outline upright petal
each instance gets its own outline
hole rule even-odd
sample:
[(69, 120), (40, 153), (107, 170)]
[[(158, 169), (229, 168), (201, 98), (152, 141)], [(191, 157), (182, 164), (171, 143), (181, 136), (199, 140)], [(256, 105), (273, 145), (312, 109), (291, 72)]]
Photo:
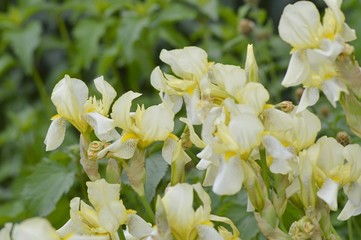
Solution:
[(138, 126), (143, 133), (144, 138), (141, 140), (151, 142), (158, 141), (162, 141), (166, 139), (173, 130), (174, 126), (174, 113), (163, 104), (158, 104), (160, 105), (150, 107), (145, 110), (143, 114), (141, 119), (140, 126)]
[(90, 201), (96, 210), (97, 210), (108, 204), (109, 202), (114, 201), (118, 201), (119, 199), (120, 189), (120, 185), (118, 184), (111, 184), (107, 183), (104, 179), (100, 179), (93, 182), (88, 181), (86, 184), (88, 188), (88, 197)]
[(164, 62), (171, 66), (172, 71), (178, 76), (188, 80), (192, 80), (195, 78), (200, 78), (207, 70), (208, 65), (207, 58), (207, 53), (203, 49), (196, 47), (190, 46), (192, 47), (186, 47), (182, 49), (177, 49), (168, 51), (168, 50), (163, 49), (160, 54), (160, 59)]
[(104, 80), (103, 76), (96, 78), (94, 81), (96, 89), (102, 94), (102, 98), (103, 110), (101, 113), (102, 115), (106, 116), (108, 113), (111, 105), (117, 94), (113, 87), (110, 84)]
[(308, 48), (317, 47), (318, 43), (318, 36), (321, 25), (319, 12), (316, 7), (312, 2), (305, 1), (301, 1), (286, 6), (283, 11), (278, 28), (280, 36), (284, 41), (290, 44), (294, 47), (299, 49), (303, 49)]
[(97, 112), (91, 112), (84, 115), (84, 118), (93, 129), (96, 136), (102, 141), (110, 141), (115, 140), (120, 138), (120, 136), (115, 129), (115, 124), (113, 119), (110, 119)]
[(282, 81), (282, 85), (286, 87), (288, 87), (295, 86), (300, 84), (307, 79), (311, 72), (307, 57), (304, 51), (297, 51), (292, 54), (291, 57), (285, 76)]
[(115, 102), (112, 108), (112, 112), (111, 116), (113, 120), (114, 120), (116, 125), (124, 130), (128, 131), (132, 129), (132, 122), (130, 114), (130, 110), (131, 106), (133, 100), (141, 95), (140, 93), (136, 93), (132, 91), (128, 91), (118, 98)]

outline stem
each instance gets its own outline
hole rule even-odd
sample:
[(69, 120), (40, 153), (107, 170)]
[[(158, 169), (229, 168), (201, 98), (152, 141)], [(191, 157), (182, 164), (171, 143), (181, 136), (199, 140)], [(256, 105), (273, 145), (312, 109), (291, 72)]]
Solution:
[(265, 149), (260, 149), (260, 161), (259, 161), (261, 169), (261, 174), (264, 182), (268, 190), (269, 188), (270, 190), (270, 179), (268, 174), (269, 170), (267, 166), (266, 159), (266, 153)]
[(120, 230), (119, 228), (118, 233), (120, 240), (126, 240), (124, 233), (122, 228), (120, 226)]
[(349, 240), (353, 240), (354, 239), (353, 237), (352, 224), (350, 219), (348, 219), (347, 222), (348, 238)]
[(33, 79), (40, 96), (40, 97), (42, 101), (45, 106), (49, 106), (50, 104), (49, 99), (50, 99), (46, 90), (45, 86), (41, 77), (39, 73), (36, 68), (33, 68), (32, 76), (32, 80)]
[(146, 212), (152, 223), (155, 223), (155, 215), (149, 203), (146, 199), (144, 195), (142, 196), (138, 195), (144, 207)]

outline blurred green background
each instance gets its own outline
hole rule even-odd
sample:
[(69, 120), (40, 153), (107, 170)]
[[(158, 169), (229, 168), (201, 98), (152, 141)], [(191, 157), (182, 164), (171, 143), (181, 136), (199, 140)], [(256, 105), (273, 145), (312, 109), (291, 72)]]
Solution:
[[(77, 146), (78, 134), (73, 128), (68, 128), (65, 142), (57, 151), (47, 153), (43, 143), (51, 118), (56, 112), (50, 100), (52, 88), (66, 74), (86, 82), (94, 95), (93, 79), (101, 75), (114, 86), (119, 95), (129, 90), (145, 93), (140, 100), (147, 105), (159, 102), (158, 96), (151, 86), (149, 80), (150, 74), (154, 67), (162, 64), (158, 57), (162, 48), (171, 49), (194, 45), (205, 49), (212, 61), (244, 67), (247, 44), (254, 44), (255, 55), (260, 69), (260, 77), (262, 82), (270, 92), (272, 104), (284, 100), (291, 100), (297, 103), (296, 89), (284, 89), (280, 84), (289, 60), (290, 47), (281, 41), (277, 34), (277, 23), (283, 8), (287, 3), (296, 1), (276, 0), (219, 0), (63, 0), (0, 0), (0, 195), (0, 228), (6, 221), (16, 221), (36, 215), (47, 216), (56, 228), (60, 226), (68, 219), (69, 200), (76, 196), (86, 198), (85, 187), (86, 176), (79, 167)], [(240, 194), (230, 200), (212, 195), (215, 213), (230, 215), (240, 229), (243, 239), (250, 239), (258, 236), (257, 228), (248, 228), (255, 223), (251, 215), (241, 211), (235, 212), (236, 207), (244, 210), (246, 202), (244, 195)], [(322, 118), (323, 128), (322, 133), (334, 137), (339, 130), (349, 131), (339, 109), (331, 109), (329, 104), (322, 101), (312, 109)], [(358, 24), (361, 11), (361, 3), (357, 0), (345, 0), (343, 6), (348, 24), (361, 34), (361, 24)], [(133, 192), (124, 196), (130, 207), (137, 208)], [(204, 174), (190, 170), (189, 181), (199, 181)], [(356, 57), (361, 60), (361, 41), (355, 41)], [(340, 231), (347, 235), (345, 224), (338, 222)], [(168, 184), (164, 179), (156, 190), (161, 191)], [(316, 1), (321, 10), (325, 5), (322, 1)], [(122, 192), (131, 191), (125, 185)], [(353, 141), (359, 141), (353, 137)]]

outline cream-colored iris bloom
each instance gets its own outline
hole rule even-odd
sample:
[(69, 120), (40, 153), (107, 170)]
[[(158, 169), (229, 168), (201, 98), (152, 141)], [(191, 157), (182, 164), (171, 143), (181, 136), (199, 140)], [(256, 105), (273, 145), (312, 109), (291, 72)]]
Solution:
[(145, 110), (144, 105), (140, 106), (138, 105), (135, 112), (130, 112), (131, 105), (133, 100), (142, 94), (129, 91), (116, 100), (112, 108), (111, 116), (114, 121), (114, 126), (121, 128), (123, 131), (119, 139), (98, 153), (98, 157), (103, 157), (108, 152), (112, 152), (113, 156), (125, 159), (130, 159), (134, 154), (137, 147), (144, 149), (152, 143), (158, 141), (163, 141), (169, 137), (173, 130), (174, 126), (174, 113), (163, 103), (158, 105), (149, 107)]
[(65, 239), (73, 240), (84, 239), (85, 236), (89, 239), (120, 240), (117, 232), (120, 226), (126, 223), (127, 219), (127, 211), (123, 204), (122, 200), (119, 199), (120, 185), (118, 184), (108, 184), (103, 178), (94, 182), (87, 182), (89, 200), (92, 206), (88, 205), (77, 197), (71, 200), (70, 205), (70, 219), (62, 228), (58, 230), (58, 234)]
[[(167, 188), (164, 197), (160, 200), (164, 208), (169, 226), (170, 227), (172, 236), (177, 240), (193, 240), (198, 239), (202, 240), (211, 239), (223, 239), (221, 235), (213, 227), (213, 223), (210, 221), (220, 221), (228, 224), (231, 226), (233, 233), (232, 235), (233, 239), (238, 239), (239, 233), (233, 224), (229, 219), (211, 215), (211, 199), (203, 189), (200, 184), (191, 185), (184, 183)], [(202, 204), (197, 209), (193, 209), (194, 193), (196, 193)]]
[(327, 8), (321, 24), (320, 15), (316, 7), (312, 2), (306, 1), (302, 1), (286, 6), (281, 17), (279, 27), (280, 37), (293, 47), (291, 59), (285, 76), (281, 84), (287, 87), (303, 84), (305, 90), (301, 98), (298, 110), (300, 112), (307, 107), (315, 104), (319, 97), (319, 90), (323, 91), (330, 103), (334, 106), (339, 99), (340, 92), (348, 92), (345, 84), (338, 79), (335, 61), (339, 54), (343, 52), (345, 47), (345, 43), (356, 39), (355, 32), (349, 28), (345, 22), (345, 18), (340, 9), (341, 0), (326, 0)]
[(355, 214), (352, 211), (361, 205), (361, 201), (358, 197), (361, 190), (358, 182), (357, 182), (361, 175), (361, 164), (358, 163), (359, 154), (361, 154), (361, 147), (357, 145), (349, 145), (344, 147), (333, 138), (321, 137), (316, 143), (300, 153), (300, 162), (307, 161), (311, 162), (313, 175), (318, 187), (317, 196), (327, 203), (331, 210), (337, 210), (337, 197), (339, 188), (343, 186), (345, 191), (349, 198), (349, 205), (345, 206), (344, 211), (340, 214), (339, 219), (344, 220)]
[(59, 236), (56, 231), (46, 219), (36, 217), (25, 220), (21, 223), (17, 224), (6, 223), (3, 229), (0, 230), (0, 239), (3, 240), (60, 240), (62, 239)]
[(47, 152), (53, 150), (60, 146), (64, 139), (66, 127), (66, 121), (70, 122), (81, 134), (88, 135), (91, 131), (93, 129), (98, 138), (102, 140), (110, 140), (119, 136), (113, 129), (113, 120), (106, 118), (110, 107), (116, 95), (115, 90), (101, 77), (95, 79), (94, 81), (96, 89), (102, 94), (102, 100), (98, 100), (94, 97), (89, 97), (88, 94), (89, 90), (84, 82), (78, 79), (71, 78), (67, 75), (57, 83), (52, 92), (51, 99), (57, 110), (57, 114), (52, 118), (52, 122), (49, 128), (45, 140), (46, 148)]
[(298, 160), (297, 153), (313, 144), (317, 135), (321, 128), (321, 123), (317, 116), (307, 110), (307, 109), (297, 114), (297, 107), (288, 113), (282, 111), (275, 108), (271, 108), (265, 109), (263, 113), (265, 132), (267, 133), (263, 138), (263, 144), (267, 152), (271, 157), (270, 171), (274, 173), (287, 174), (298, 169)]
[(207, 53), (201, 48), (192, 46), (181, 49), (177, 49), (168, 51), (163, 49), (160, 54), (160, 59), (165, 63), (169, 65), (176, 76), (164, 73), (163, 73), (159, 67), (155, 68), (151, 74), (151, 85), (159, 91), (165, 103), (173, 108), (176, 113), (181, 108), (182, 97), (186, 105), (187, 115), (193, 124), (200, 124), (201, 122), (197, 114), (199, 104), (201, 96), (201, 85), (208, 82), (208, 68), (213, 64), (208, 62), (207, 57)]
[[(197, 166), (198, 170), (207, 170), (206, 176), (203, 185), (208, 186), (213, 185), (213, 191), (220, 195), (228, 195), (237, 193), (241, 189), (244, 177), (243, 167), (241, 161), (246, 161), (252, 150), (260, 145), (264, 128), (262, 123), (251, 106), (243, 104), (236, 104), (232, 99), (225, 99), (223, 108), (214, 108), (209, 117), (205, 122), (204, 128), (205, 132), (202, 131), (202, 136), (206, 144), (203, 150), (197, 156), (201, 159)], [(198, 140), (198, 145), (201, 145), (202, 142)], [(189, 122), (187, 127), (191, 128)]]

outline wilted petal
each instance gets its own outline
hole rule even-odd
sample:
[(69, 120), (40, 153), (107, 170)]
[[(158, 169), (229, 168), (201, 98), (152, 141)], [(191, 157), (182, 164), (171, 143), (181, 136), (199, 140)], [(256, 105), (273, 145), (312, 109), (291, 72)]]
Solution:
[(186, 107), (187, 118), (189, 119), (191, 124), (194, 125), (198, 125), (202, 123), (201, 119), (199, 117), (200, 111), (199, 107), (200, 99), (200, 94), (198, 89), (195, 89), (192, 95), (186, 94), (183, 96)]
[(329, 206), (331, 210), (336, 211), (337, 209), (337, 197), (339, 184), (334, 181), (331, 179), (327, 178), (325, 182), (323, 184), (321, 188), (317, 193), (318, 198), (319, 197), (326, 202)]
[(66, 120), (58, 115), (56, 115), (52, 120), (51, 124), (47, 132), (44, 142), (46, 146), (46, 151), (50, 151), (55, 149), (59, 147), (62, 143), (64, 139), (65, 135), (66, 127)]
[(217, 176), (214, 182), (213, 186), (213, 190), (216, 194), (221, 195), (231, 195), (237, 193), (241, 188), (243, 183), (244, 175), (242, 166), (240, 161), (242, 161), (237, 157), (233, 157), (229, 159), (224, 161), (223, 162), (220, 166), (220, 168)]

